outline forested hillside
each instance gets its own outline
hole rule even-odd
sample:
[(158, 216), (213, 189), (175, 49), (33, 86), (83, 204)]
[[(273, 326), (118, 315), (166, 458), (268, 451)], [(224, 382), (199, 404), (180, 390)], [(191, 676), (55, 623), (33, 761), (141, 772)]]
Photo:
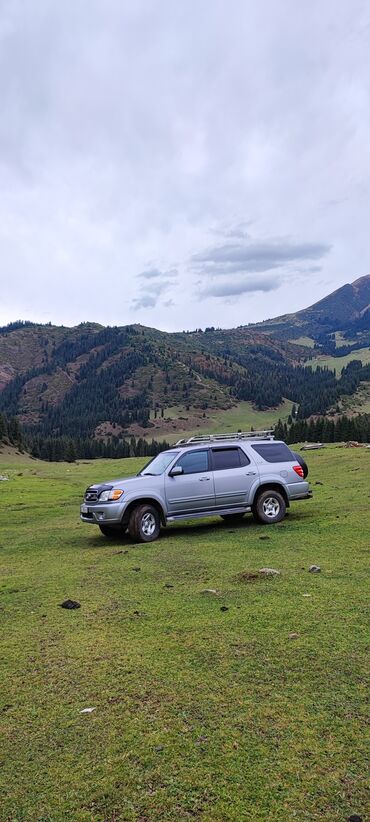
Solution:
[(266, 321), (255, 326), (260, 332), (272, 334), (276, 339), (284, 339), (299, 340), (303, 337), (309, 338), (326, 352), (336, 352), (336, 334), (340, 333), (344, 342), (353, 350), (370, 344), (370, 275), (365, 275), (354, 282), (343, 286), (311, 306), (298, 312)]
[[(307, 338), (297, 336), (290, 317), (290, 332), (296, 339), (289, 342), (287, 329), (281, 334), (281, 325), (289, 321), (281, 317), (273, 323), (226, 330), (210, 328), (171, 334), (140, 326), (108, 327), (87, 323), (71, 328), (16, 322), (0, 329), (0, 409), (8, 420), (15, 419), (21, 423), (26, 436), (35, 444), (35, 451), (59, 454), (68, 450), (94, 456), (105, 455), (104, 448), (110, 447), (109, 455), (127, 455), (127, 448), (136, 449), (136, 439), (150, 436), (154, 417), (165, 420), (174, 411), (181, 431), (181, 408), (190, 414), (230, 408), (243, 401), (249, 401), (257, 410), (278, 409), (284, 398), (296, 404), (296, 419), (302, 420), (330, 412), (340, 414), (342, 398), (351, 396), (370, 381), (370, 364), (355, 357), (368, 331), (369, 312), (364, 304), (368, 298), (369, 277), (345, 287), (304, 312), (300, 312), (298, 328), (307, 331), (313, 316), (320, 333), (307, 344)], [(320, 364), (320, 357), (329, 350), (339, 357), (350, 353), (345, 366), (334, 370)], [(346, 327), (344, 319), (349, 288), (350, 296)]]

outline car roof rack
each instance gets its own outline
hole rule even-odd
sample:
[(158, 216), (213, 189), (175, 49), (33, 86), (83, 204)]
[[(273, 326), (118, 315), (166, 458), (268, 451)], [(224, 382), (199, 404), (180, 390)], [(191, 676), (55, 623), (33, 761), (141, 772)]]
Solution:
[(220, 434), (210, 434), (198, 435), (182, 439), (176, 442), (176, 446), (194, 445), (225, 441), (246, 440), (255, 440), (264, 439), (273, 440), (274, 438), (273, 429), (268, 430), (264, 430), (244, 432), (239, 431), (239, 432)]

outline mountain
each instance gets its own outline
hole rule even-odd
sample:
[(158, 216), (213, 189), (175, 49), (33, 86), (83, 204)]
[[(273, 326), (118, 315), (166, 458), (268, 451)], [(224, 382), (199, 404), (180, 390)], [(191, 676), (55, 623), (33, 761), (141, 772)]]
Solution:
[[(171, 419), (170, 429), (186, 427), (190, 428), (192, 417), (196, 418), (198, 427), (209, 412), (229, 409), (242, 401), (249, 401), (258, 410), (278, 408), (285, 398), (297, 404), (300, 419), (323, 413), (336, 406), (343, 395), (351, 395), (370, 378), (370, 366), (356, 362), (356, 353), (368, 335), (370, 277), (365, 277), (339, 289), (306, 310), (255, 325), (226, 330), (210, 328), (193, 332), (167, 333), (137, 325), (111, 328), (87, 322), (72, 328), (16, 322), (0, 329), (0, 412), (21, 422), (30, 437), (38, 437), (41, 442), (63, 438), (83, 442), (112, 440), (118, 443), (128, 436), (155, 433), (160, 419), (162, 430), (166, 431), (166, 420)], [(310, 357), (330, 353), (338, 357), (338, 366), (342, 365), (339, 356), (350, 351), (350, 360), (340, 378), (329, 368), (308, 368)]]
[(311, 306), (296, 313), (283, 316), (257, 324), (255, 328), (264, 333), (270, 333), (275, 337), (296, 340), (303, 336), (307, 336), (318, 342), (323, 342), (323, 337), (328, 336), (336, 332), (344, 332), (343, 337), (353, 340), (361, 345), (370, 344), (370, 275), (366, 275), (351, 283), (341, 287)]

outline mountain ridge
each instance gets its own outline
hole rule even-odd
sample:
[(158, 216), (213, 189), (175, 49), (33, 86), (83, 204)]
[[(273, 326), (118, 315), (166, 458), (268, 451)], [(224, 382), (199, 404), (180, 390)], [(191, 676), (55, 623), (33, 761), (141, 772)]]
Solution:
[[(259, 411), (278, 408), (285, 398), (296, 404), (301, 418), (324, 413), (337, 406), (343, 395), (352, 395), (361, 383), (370, 380), (370, 366), (356, 362), (356, 352), (370, 343), (369, 314), (370, 276), (366, 275), (353, 283), (341, 287), (307, 309), (258, 324), (228, 329), (207, 328), (189, 332), (165, 332), (137, 324), (119, 327), (109, 327), (87, 322), (71, 327), (16, 322), (0, 330), (0, 410), (9, 417), (14, 416), (35, 435), (54, 438), (69, 437), (84, 439), (115, 438), (154, 432), (153, 417), (167, 418), (169, 408), (175, 417), (181, 418), (183, 408), (193, 418), (206, 417), (210, 410), (226, 411), (241, 402), (250, 402)], [(326, 353), (338, 357), (349, 353), (350, 359), (344, 373), (337, 379), (334, 371), (326, 368), (306, 368), (312, 358)]]

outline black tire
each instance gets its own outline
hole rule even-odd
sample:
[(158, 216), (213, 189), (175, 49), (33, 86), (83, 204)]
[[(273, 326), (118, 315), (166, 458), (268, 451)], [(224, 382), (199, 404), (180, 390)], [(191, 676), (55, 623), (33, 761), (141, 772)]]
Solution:
[(104, 536), (110, 539), (117, 539), (125, 533), (127, 529), (125, 526), (118, 527), (112, 526), (103, 525), (99, 525), (99, 529)]
[(154, 541), (158, 538), (160, 531), (161, 523), (159, 511), (154, 506), (147, 504), (137, 505), (132, 512), (130, 516), (128, 528), (130, 537), (137, 542), (141, 542), (145, 543)]
[(279, 522), (284, 518), (286, 511), (286, 503), (281, 493), (273, 489), (266, 489), (259, 494), (253, 506), (253, 515), (256, 521), (265, 524), (273, 524)]
[(307, 464), (302, 456), (296, 452), (291, 451), (297, 461), (301, 466), (303, 470), (304, 476), (305, 480), (308, 474), (308, 468)]
[(221, 515), (221, 517), (224, 521), (231, 522), (238, 522), (242, 520), (244, 516), (244, 512), (237, 512), (239, 513), (234, 513), (223, 515)]

